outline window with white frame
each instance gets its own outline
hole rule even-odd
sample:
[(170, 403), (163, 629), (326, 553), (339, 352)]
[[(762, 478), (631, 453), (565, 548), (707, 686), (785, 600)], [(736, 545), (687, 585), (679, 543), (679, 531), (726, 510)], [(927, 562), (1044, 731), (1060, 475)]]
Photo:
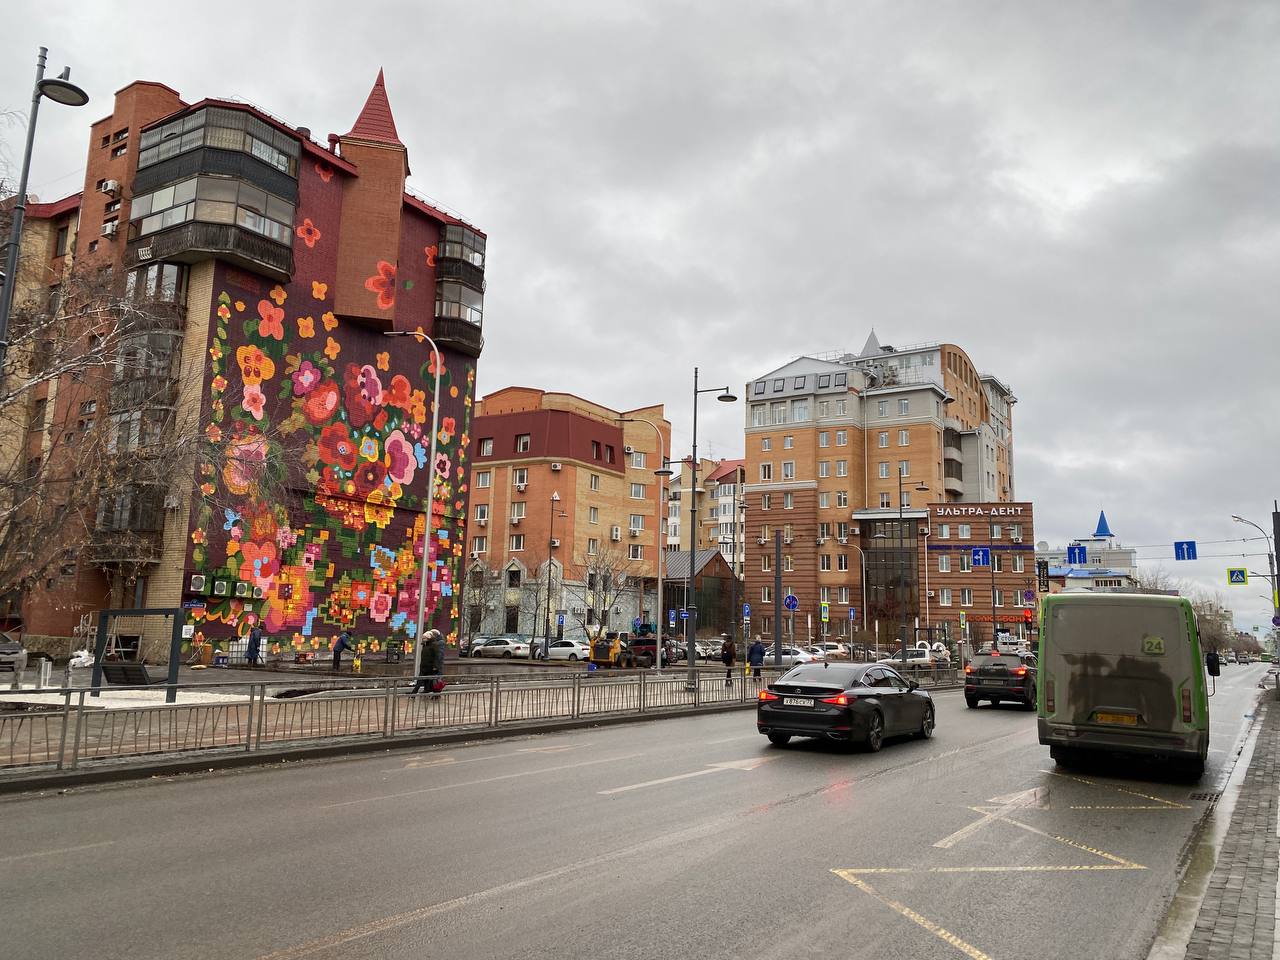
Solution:
[(784, 461), (782, 464), (782, 480), (795, 480), (795, 461)]
[(772, 481), (772, 463), (766, 462), (759, 464), (759, 477), (762, 482)]
[(599, 550), (599, 538), (589, 538), (587, 542), (587, 555), (596, 555)]
[(836, 477), (846, 477), (848, 474), (848, 462), (845, 460), (839, 460), (835, 462), (836, 468)]
[(761, 503), (760, 510), (771, 510), (771, 494), (765, 493), (761, 495)]
[(819, 601), (823, 603), (829, 603), (831, 598), (830, 586), (821, 586), (819, 589)]
[(1012, 568), (1014, 573), (1024, 573), (1024, 557), (1019, 554), (1015, 554), (1012, 558)]
[(1012, 524), (1010, 527), (1010, 537), (1016, 541), (1020, 541), (1022, 536), (1022, 529), (1021, 524)]
[(840, 490), (836, 492), (836, 506), (839, 508), (847, 508), (849, 505), (849, 493), (845, 490)]
[(901, 507), (906, 508), (911, 507), (911, 494), (909, 490), (903, 490), (900, 494)]
[(940, 539), (950, 539), (950, 524), (943, 523), (937, 526), (937, 537)]
[(487, 537), (483, 536), (474, 536), (472, 542), (472, 551), (475, 553), (482, 553), (487, 552)]
[(900, 476), (906, 477), (909, 476), (910, 461), (906, 460), (901, 460), (898, 465)]
[(821, 419), (829, 417), (830, 405), (829, 401), (818, 401), (817, 406), (817, 415), (819, 419)]
[(772, 603), (772, 588), (766, 584), (761, 587), (761, 592), (760, 603)]
[(791, 416), (794, 422), (804, 422), (808, 420), (809, 416), (808, 412), (809, 408), (807, 399), (797, 400), (792, 402)]
[(766, 573), (771, 571), (771, 556), (766, 553), (761, 555), (761, 571)]
[(830, 476), (830, 462), (825, 460), (818, 463), (818, 478), (826, 478)]
[(531, 444), (531, 438), (530, 434), (521, 434), (516, 436), (515, 441), (515, 452), (520, 453), (529, 452)]
[(879, 400), (877, 407), (878, 416), (882, 418), (888, 416), (888, 407), (889, 405), (887, 400)]
[(847, 571), (849, 568), (849, 558), (847, 554), (837, 554), (837, 570), (842, 571)]
[(991, 558), (993, 566), (993, 572), (998, 573), (1003, 572), (1004, 565), (1002, 561), (1003, 557), (992, 550), (992, 554)]
[(524, 541), (525, 539), (523, 534), (512, 534), (510, 537), (510, 551), (515, 552), (522, 551), (524, 548)]
[(881, 509), (889, 508), (891, 505), (891, 497), (889, 493), (885, 492), (881, 492), (879, 495), (879, 504)]
[(818, 493), (818, 503), (819, 509), (828, 509), (830, 506), (830, 493), (826, 491)]
[(961, 606), (965, 607), (969, 607), (973, 605), (973, 590), (970, 588), (961, 588)]
[(489, 517), (489, 504), (477, 504), (475, 508), (475, 512), (474, 516), (476, 521), (487, 521)]
[(792, 449), (794, 445), (794, 437), (790, 435), (784, 435), (783, 440), (783, 449)]
[(883, 448), (887, 448), (889, 445), (889, 431), (883, 431), (878, 433), (878, 447)]
[[(844, 399), (835, 401), (835, 416), (842, 416), (846, 415), (847, 409), (847, 403)], [(837, 379), (839, 379), (845, 375), (837, 375)]]
[(768, 421), (767, 408), (765, 404), (751, 404), (751, 426), (758, 427), (768, 425)]
[(847, 431), (843, 430), (837, 430), (835, 433), (835, 446), (843, 446), (847, 445)]
[(821, 554), (819, 557), (819, 571), (829, 572), (832, 568), (831, 559), (831, 555), (827, 554)]
[(771, 438), (766, 437), (761, 439), (761, 452), (767, 452), (771, 451)]
[(528, 468), (516, 468), (512, 470), (513, 485), (524, 485), (528, 483)]
[(971, 525), (966, 523), (960, 523), (958, 526), (958, 539), (971, 539)]
[(634, 450), (630, 456), (630, 467), (638, 469), (644, 469), (647, 465), (647, 454), (642, 451)]
[(850, 595), (849, 587), (845, 586), (838, 587), (838, 602), (842, 604), (848, 604)]
[(972, 560), (970, 552), (961, 552), (959, 555), (959, 572), (970, 572), (972, 568)]
[(479, 441), (478, 454), (480, 456), (491, 456), (493, 452), (493, 438), (483, 438)]
[(629, 523), (628, 527), (629, 531), (643, 531), (644, 527), (644, 515), (632, 514), (629, 517)]
[(939, 554), (938, 559), (938, 571), (941, 573), (947, 573), (951, 571), (951, 557), (947, 554)]
[(512, 520), (522, 520), (526, 517), (527, 503), (523, 501), (511, 502), (511, 509), (510, 516)]
[(886, 461), (881, 461), (878, 465), (878, 476), (882, 479), (889, 479), (889, 463)]
[(600, 491), (600, 475), (592, 473), (590, 476), (589, 482), (590, 490), (595, 491)]
[(591, 506), (589, 509), (589, 523), (594, 524), (599, 524), (599, 508), (595, 506)]
[(824, 521), (819, 523), (818, 528), (818, 537), (825, 540), (831, 537), (831, 528), (829, 522)]
[(830, 447), (830, 435), (828, 431), (820, 431), (818, 435), (819, 447)]
[(907, 415), (910, 411), (910, 400), (906, 398), (901, 398), (898, 402), (899, 415)]
[(994, 606), (999, 607), (1004, 606), (1004, 591), (1000, 588), (994, 588)]
[(643, 560), (644, 545), (637, 543), (631, 543), (628, 547), (628, 560)]
[(898, 431), (898, 446), (905, 446), (910, 444), (910, 435), (908, 430), (903, 429)]
[(644, 499), (645, 497), (646, 485), (642, 483), (632, 483), (630, 495), (632, 499)]
[(480, 471), (475, 474), (476, 486), (479, 489), (486, 489), (491, 487), (492, 476), (492, 472), (488, 470)]
[(950, 588), (941, 588), (938, 592), (938, 601), (940, 606), (951, 606), (952, 600), (952, 592)]
[(787, 423), (787, 403), (778, 401), (770, 403), (770, 423), (773, 425), (779, 425)]
[(792, 492), (784, 492), (783, 497), (783, 509), (790, 510), (794, 508), (794, 496)]
[(794, 572), (794, 558), (790, 555), (784, 555), (783, 568), (784, 572)]
[(1002, 525), (998, 524), (992, 524), (990, 528), (990, 535), (992, 539), (1000, 539), (1002, 536)]

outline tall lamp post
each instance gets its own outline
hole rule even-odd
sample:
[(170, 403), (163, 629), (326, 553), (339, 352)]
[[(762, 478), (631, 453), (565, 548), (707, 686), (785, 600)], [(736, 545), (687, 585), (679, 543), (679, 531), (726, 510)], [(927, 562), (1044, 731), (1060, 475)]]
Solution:
[(1232, 515), (1233, 521), (1249, 525), (1257, 529), (1264, 539), (1268, 547), (1267, 554), (1270, 574), (1271, 598), (1274, 618), (1280, 618), (1280, 586), (1277, 582), (1276, 575), (1276, 566), (1274, 548), (1271, 538), (1261, 526), (1240, 516)]
[(666, 511), (667, 507), (664, 493), (667, 481), (673, 472), (669, 466), (666, 447), (662, 434), (656, 423), (645, 418), (618, 418), (619, 423), (646, 423), (653, 429), (657, 440), (660, 463), (654, 474), (658, 479), (659, 488), (658, 493), (659, 514), (657, 519), (658, 535), (657, 578), (656, 586), (657, 596), (655, 614), (655, 668), (660, 670), (662, 666), (663, 651), (662, 630), (664, 601), (663, 596), (663, 568), (666, 549), (665, 538)]
[[(904, 489), (903, 485), (904, 473), (900, 466), (898, 473), (898, 512), (899, 516), (898, 533), (898, 548), (900, 564), (899, 587), (899, 603), (901, 619), (901, 658), (905, 669), (907, 657), (906, 637), (907, 633), (907, 606), (905, 602), (905, 566), (902, 562), (903, 543), (904, 509)], [(915, 536), (915, 543), (916, 565), (919, 569), (919, 537)], [(923, 482), (913, 487), (916, 492), (928, 492), (929, 488)]]
[(70, 68), (66, 66), (58, 78), (44, 78), (48, 48), (40, 47), (37, 59), (37, 66), (27, 127), (27, 133), (17, 192), (13, 209), (13, 219), (6, 253), (4, 275), (0, 284), (0, 372), (2, 372), (8, 349), (8, 334), (13, 298), (17, 283), (17, 266), (27, 199), (26, 195), (38, 112), (41, 98), (46, 97), (55, 102), (74, 107), (84, 106), (89, 100), (87, 93), (69, 80)]
[(720, 388), (698, 388), (699, 370), (695, 366), (692, 401), (691, 478), (690, 489), (690, 541), (688, 577), (686, 587), (686, 607), (688, 614), (686, 621), (686, 640), (689, 669), (688, 683), (691, 688), (696, 687), (697, 679), (696, 650), (695, 642), (697, 613), (694, 592), (694, 580), (698, 525), (697, 498), (698, 465), (697, 450), (697, 416), (699, 395), (707, 393), (717, 393), (719, 401), (729, 403), (736, 402), (737, 397), (731, 393), (727, 385)]
[[(544, 636), (542, 648), (542, 659), (548, 659), (549, 655), (550, 620), (553, 564), (553, 558), (552, 551), (556, 544), (554, 537), (554, 522), (559, 511), (558, 506), (561, 498), (558, 491), (553, 491), (550, 500), (550, 515), (548, 539), (547, 564), (547, 579), (544, 626)], [(559, 512), (560, 517), (567, 517), (566, 513)]]
[(426, 598), (429, 582), (429, 547), (437, 477), (436, 459), (439, 418), (440, 382), (443, 361), (439, 348), (431, 337), (418, 331), (384, 331), (383, 336), (410, 336), (430, 345), (434, 363), (434, 380), (432, 410), (432, 420), (428, 463), (428, 486), (425, 511), (415, 640), (414, 677), (420, 676), (421, 654), (426, 615)]

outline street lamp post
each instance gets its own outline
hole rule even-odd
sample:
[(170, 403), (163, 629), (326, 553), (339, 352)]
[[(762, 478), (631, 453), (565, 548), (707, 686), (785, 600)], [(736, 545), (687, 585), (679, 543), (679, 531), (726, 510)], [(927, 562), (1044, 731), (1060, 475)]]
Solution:
[[(552, 585), (553, 561), (552, 551), (555, 545), (554, 534), (554, 522), (557, 515), (560, 498), (558, 491), (553, 491), (550, 501), (550, 515), (548, 541), (547, 568), (547, 581), (544, 626), (544, 636), (542, 648), (542, 656), (544, 660), (549, 658), (550, 618)], [(560, 516), (567, 518), (567, 514), (561, 513)]]
[(696, 687), (697, 679), (696, 650), (695, 642), (697, 613), (694, 595), (694, 580), (698, 526), (697, 497), (698, 466), (697, 449), (697, 416), (699, 395), (706, 393), (717, 393), (719, 401), (728, 403), (736, 402), (737, 397), (731, 393), (727, 385), (720, 388), (698, 388), (699, 370), (695, 366), (692, 401), (691, 471), (690, 496), (690, 535), (689, 566), (686, 587), (686, 643), (689, 668), (688, 684), (691, 688)]
[(989, 513), (988, 520), (989, 545), (988, 545), (990, 577), (991, 581), (991, 610), (993, 635), (992, 640), (993, 649), (997, 647), (997, 626), (995, 572), (996, 558), (994, 539), (994, 517)]
[[(901, 658), (905, 669), (907, 657), (906, 639), (908, 630), (905, 597), (905, 569), (902, 560), (903, 547), (904, 505), (903, 471), (900, 466), (898, 473), (898, 497), (899, 505), (898, 509), (899, 517), (898, 532), (899, 574), (898, 592), (901, 621)], [(919, 537), (915, 536), (915, 542), (917, 571), (919, 566)], [(919, 492), (927, 492), (929, 488), (921, 482), (914, 489)]]
[(14, 294), (17, 284), (17, 272), (22, 230), (27, 202), (27, 190), (38, 111), (41, 98), (45, 97), (62, 104), (76, 107), (85, 105), (90, 98), (82, 89), (69, 81), (70, 68), (66, 66), (58, 78), (44, 78), (48, 48), (40, 47), (27, 127), (27, 133), (17, 192), (13, 209), (13, 219), (6, 254), (3, 281), (0, 285), (0, 372), (2, 372), (8, 349), (8, 331)]
[(1267, 544), (1268, 550), (1267, 555), (1270, 574), (1271, 598), (1273, 610), (1273, 618), (1280, 618), (1280, 586), (1277, 582), (1277, 576), (1274, 545), (1270, 537), (1262, 527), (1255, 523), (1239, 516), (1233, 515), (1231, 520), (1251, 526), (1258, 530)]
[(432, 337), (417, 331), (384, 331), (383, 336), (411, 336), (428, 343), (432, 351), (434, 371), (432, 418), (428, 464), (428, 487), (426, 500), (415, 639), (417, 644), (414, 659), (414, 677), (420, 676), (421, 655), (426, 615), (426, 598), (429, 582), (429, 546), (436, 485), (437, 471), (436, 461), (439, 420), (440, 382), (443, 360), (439, 349)]
[(658, 442), (660, 465), (654, 472), (659, 484), (658, 496), (659, 514), (657, 518), (658, 542), (655, 623), (655, 668), (660, 670), (662, 666), (663, 650), (662, 630), (664, 602), (663, 593), (663, 568), (666, 549), (665, 536), (666, 514), (667, 506), (664, 494), (667, 480), (672, 474), (669, 464), (666, 447), (662, 434), (656, 423), (644, 418), (619, 418), (618, 423), (645, 423), (652, 427)]

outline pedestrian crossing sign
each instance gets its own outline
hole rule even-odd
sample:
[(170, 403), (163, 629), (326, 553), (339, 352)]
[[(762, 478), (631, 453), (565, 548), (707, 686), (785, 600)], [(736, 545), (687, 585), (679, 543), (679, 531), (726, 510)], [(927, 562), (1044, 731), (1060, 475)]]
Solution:
[(1248, 581), (1248, 572), (1246, 568), (1227, 568), (1228, 585), (1247, 585)]

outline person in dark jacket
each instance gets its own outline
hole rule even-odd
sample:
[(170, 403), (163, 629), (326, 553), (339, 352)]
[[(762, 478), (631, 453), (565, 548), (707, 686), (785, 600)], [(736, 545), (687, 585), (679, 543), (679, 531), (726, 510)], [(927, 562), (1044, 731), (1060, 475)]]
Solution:
[(426, 690), (432, 697), (438, 697), (439, 693), (434, 690), (434, 682), (444, 676), (445, 647), (442, 633), (435, 628), (425, 633), (423, 648), (421, 652), (420, 671), (410, 694), (415, 695), (421, 690)]
[(248, 641), (246, 659), (247, 664), (254, 666), (258, 665), (261, 661), (261, 644), (263, 633), (260, 623), (254, 623), (250, 629), (248, 635)]
[(333, 668), (335, 672), (340, 671), (341, 661), (341, 655), (344, 650), (355, 650), (351, 635), (348, 630), (344, 629), (339, 635), (333, 647)]
[(732, 685), (732, 675), (736, 654), (735, 645), (730, 635), (726, 633), (722, 635), (721, 659), (726, 668), (726, 686)]
[(761, 671), (766, 655), (766, 649), (758, 635), (748, 651), (748, 662), (752, 669), (752, 675), (753, 679), (759, 679), (761, 676)]

